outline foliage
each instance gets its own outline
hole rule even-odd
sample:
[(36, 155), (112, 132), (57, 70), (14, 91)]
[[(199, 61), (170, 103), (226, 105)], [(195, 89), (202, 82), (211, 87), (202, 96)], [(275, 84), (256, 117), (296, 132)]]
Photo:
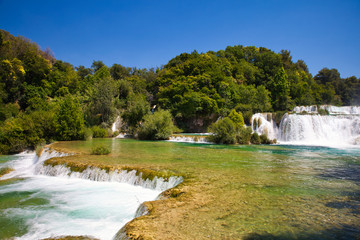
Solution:
[(160, 109), (153, 114), (149, 114), (144, 117), (143, 122), (140, 127), (138, 133), (138, 138), (144, 140), (164, 140), (169, 138), (173, 132), (174, 126), (171, 114), (169, 111)]
[(111, 153), (111, 150), (105, 146), (103, 145), (99, 145), (101, 146), (97, 146), (91, 149), (91, 155), (107, 155)]
[(236, 136), (237, 136), (236, 126), (234, 122), (228, 117), (222, 119), (211, 125), (209, 129), (212, 134), (208, 137), (208, 141), (222, 144), (233, 144), (237, 142)]
[(219, 120), (215, 123), (214, 123), (209, 127), (209, 131), (213, 134), (208, 137), (208, 141), (223, 144), (233, 144), (238, 143), (243, 144), (247, 144), (250, 142), (251, 132), (252, 132), (251, 128), (245, 128), (244, 121), (241, 113), (239, 113), (234, 110), (232, 110), (228, 116), (224, 118)]
[(34, 111), (28, 114), (22, 114), (15, 118), (9, 118), (1, 125), (0, 130), (0, 153), (6, 154), (7, 153), (14, 153), (22, 151), (29, 147), (34, 149), (37, 145), (46, 142), (50, 142), (55, 135), (55, 128), (53, 118), (54, 120), (54, 113), (51, 111)]
[(238, 135), (237, 136), (237, 142), (240, 144), (249, 144), (251, 139), (252, 134), (252, 130), (250, 126), (249, 126), (245, 128), (241, 128)]
[(263, 144), (271, 144), (272, 142), (268, 137), (266, 134), (261, 134), (260, 137), (260, 143)]
[(91, 129), (91, 130), (93, 134), (93, 136), (92, 134), (93, 138), (103, 138), (107, 137), (108, 133), (107, 135), (107, 130), (99, 127), (100, 126), (93, 126)]
[(146, 114), (148, 114), (150, 110), (150, 107), (144, 96), (139, 94), (132, 94), (128, 96), (127, 101), (127, 106), (126, 111), (123, 112), (122, 117), (128, 124), (131, 127), (137, 127)]
[(56, 109), (55, 120), (55, 124), (57, 139), (62, 140), (79, 140), (84, 138), (84, 119), (82, 110), (79, 101), (75, 98), (70, 95), (59, 101)]
[(321, 115), (329, 115), (329, 111), (326, 109), (318, 108), (318, 114)]
[[(83, 66), (75, 67), (69, 63), (56, 59), (50, 49), (41, 50), (37, 44), (21, 36), (15, 37), (4, 30), (0, 30), (0, 152), (16, 152), (28, 147), (33, 148), (36, 144), (53, 139), (68, 140), (90, 138), (92, 134), (92, 126), (109, 127), (116, 116), (121, 115), (124, 121), (124, 130), (134, 134), (142, 121), (146, 125), (143, 119), (148, 117), (151, 106), (155, 105), (169, 111), (177, 126), (186, 131), (203, 132), (218, 119), (223, 118), (212, 127), (220, 132), (235, 126), (235, 140), (230, 130), (229, 136), (216, 135), (218, 142), (235, 142), (247, 144), (251, 141), (251, 131), (243, 123), (249, 124), (252, 114), (258, 112), (280, 112), (273, 115), (276, 122), (280, 122), (282, 114), (297, 105), (319, 105), (323, 104), (346, 105), (360, 105), (360, 80), (354, 76), (343, 79), (337, 69), (322, 68), (314, 77), (309, 73), (308, 67), (303, 60), (293, 62), (290, 50), (282, 50), (278, 53), (264, 47), (244, 46), (230, 46), (218, 51), (183, 53), (170, 60), (166, 65), (156, 69), (143, 69), (126, 67), (115, 63), (109, 68), (101, 61), (94, 61), (90, 69)], [(95, 130), (94, 136), (104, 136), (104, 131)], [(143, 133), (151, 130), (141, 127)], [(265, 138), (260, 136), (261, 142), (267, 142)], [(165, 133), (161, 138), (167, 138)]]
[(259, 144), (261, 143), (261, 139), (257, 132), (255, 132), (251, 134), (250, 142), (253, 144)]

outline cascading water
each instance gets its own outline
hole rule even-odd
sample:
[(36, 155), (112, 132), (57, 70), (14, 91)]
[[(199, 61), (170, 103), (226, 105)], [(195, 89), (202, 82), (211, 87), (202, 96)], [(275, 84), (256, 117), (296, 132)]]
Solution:
[(265, 134), (267, 135), (269, 139), (277, 139), (278, 129), (274, 120), (273, 121), (272, 113), (257, 113), (252, 116), (251, 126), (253, 130), (254, 131), (260, 134)]
[(325, 105), (318, 108), (325, 110), (328, 115), (319, 115), (317, 106), (307, 106), (295, 107), (292, 113), (286, 113), (282, 118), (279, 126), (276, 125), (271, 117), (267, 114), (259, 113), (252, 116), (252, 129), (260, 134), (266, 133), (270, 139), (276, 138), (280, 143), (306, 145), (318, 145), (338, 147), (360, 145), (360, 106), (340, 107)]
[(44, 166), (43, 162), (52, 157), (59, 157), (69, 155), (45, 149), (39, 158), (33, 152), (25, 153), (13, 156), (11, 160), (2, 162), (0, 157), (0, 168), (7, 167), (14, 169), (14, 171), (1, 177), (0, 180), (6, 180), (10, 182), (0, 187), (0, 221), (2, 228), (9, 229), (9, 233), (0, 231), (0, 238), (37, 239), (67, 235), (89, 235), (101, 239), (111, 239), (121, 227), (133, 218), (141, 202), (153, 200), (164, 190), (174, 186), (182, 181), (182, 177), (171, 177), (167, 180), (160, 178), (155, 178), (151, 181), (142, 179), (140, 174), (136, 175), (136, 171), (116, 171), (108, 173), (98, 168), (89, 168), (81, 172), (71, 172), (69, 168), (62, 165), (52, 166)]

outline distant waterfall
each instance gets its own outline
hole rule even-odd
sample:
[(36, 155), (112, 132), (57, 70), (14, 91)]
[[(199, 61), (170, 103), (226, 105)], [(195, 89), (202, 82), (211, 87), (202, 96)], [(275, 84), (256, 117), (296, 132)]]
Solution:
[(360, 106), (339, 107), (324, 105), (319, 107), (319, 108), (327, 111), (328, 115), (322, 115), (318, 114), (318, 106), (307, 106), (295, 107), (291, 113), (287, 113), (282, 117), (279, 127), (274, 122), (271, 114), (267, 113), (258, 113), (253, 115), (252, 120), (252, 129), (260, 134), (266, 133), (271, 140), (275, 138), (281, 143), (297, 144), (306, 145), (322, 145), (331, 146), (360, 145)]
[(272, 113), (257, 113), (252, 116), (251, 126), (253, 130), (254, 131), (260, 134), (265, 134), (267, 135), (269, 139), (277, 139), (278, 131), (278, 129), (274, 120), (273, 119)]

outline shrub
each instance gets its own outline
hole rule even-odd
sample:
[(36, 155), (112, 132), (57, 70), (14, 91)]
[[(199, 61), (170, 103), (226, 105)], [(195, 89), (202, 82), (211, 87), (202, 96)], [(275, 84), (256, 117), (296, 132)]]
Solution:
[(255, 132), (251, 135), (250, 142), (253, 144), (260, 144), (261, 142), (260, 136), (259, 136), (257, 132)]
[(211, 142), (223, 144), (232, 144), (236, 143), (236, 138), (237, 134), (236, 127), (235, 123), (228, 117), (225, 118), (220, 120), (215, 123), (212, 124), (209, 129), (212, 134), (207, 139)]
[(84, 135), (83, 140), (86, 140), (87, 141), (92, 139), (93, 137), (93, 133), (91, 128), (85, 128), (84, 131)]
[(91, 129), (93, 133), (93, 138), (103, 138), (107, 137), (108, 134), (106, 129), (102, 128), (101, 128), (98, 126), (93, 126)]
[(242, 113), (241, 112), (239, 113), (235, 110), (233, 109), (228, 116), (234, 123), (235, 124), (237, 128), (242, 127), (245, 125)]
[(106, 155), (112, 152), (111, 151), (111, 150), (105, 146), (101, 145), (99, 146), (97, 146), (91, 149), (91, 154), (94, 155)]
[(260, 136), (260, 140), (261, 144), (271, 144), (272, 142), (268, 137), (266, 134), (261, 134)]
[(169, 138), (172, 134), (175, 127), (174, 126), (171, 113), (169, 111), (161, 110), (162, 109), (159, 110), (153, 114), (149, 114), (144, 117), (143, 122), (140, 127), (138, 131), (138, 138), (144, 140), (165, 140)]
[(237, 136), (237, 142), (240, 144), (249, 144), (250, 142), (252, 131), (251, 127), (247, 127), (245, 128), (241, 128)]
[(318, 114), (321, 115), (329, 115), (329, 111), (326, 109), (318, 108)]

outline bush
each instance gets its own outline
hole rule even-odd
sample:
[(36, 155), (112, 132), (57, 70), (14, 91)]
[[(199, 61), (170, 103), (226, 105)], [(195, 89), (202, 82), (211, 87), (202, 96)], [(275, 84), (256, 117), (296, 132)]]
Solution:
[(213, 135), (208, 136), (208, 140), (211, 142), (223, 144), (235, 144), (236, 142), (236, 138), (237, 134), (236, 127), (235, 123), (228, 117), (225, 118), (220, 120), (215, 123), (212, 124), (209, 129), (212, 134)]
[(84, 131), (84, 135), (83, 140), (86, 140), (87, 141), (92, 139), (93, 137), (93, 133), (91, 128), (85, 128)]
[(4, 154), (21, 152), (27, 148), (31, 148), (33, 149), (39, 144), (43, 144), (51, 141), (55, 135), (54, 126), (53, 116), (54, 114), (50, 111), (34, 111), (29, 114), (20, 114), (15, 118), (10, 118), (5, 121), (0, 127), (0, 153)]
[(249, 144), (250, 142), (251, 137), (252, 133), (252, 131), (251, 127), (244, 127), (242, 128), (241, 128), (237, 136), (237, 142), (240, 144)]
[(97, 146), (91, 149), (91, 155), (107, 155), (107, 154), (111, 153), (111, 150), (105, 146), (101, 145), (99, 146)]
[(259, 136), (257, 132), (255, 132), (251, 135), (250, 142), (253, 144), (260, 144), (261, 142), (260, 136)]
[(323, 109), (318, 107), (318, 114), (321, 115), (329, 115), (329, 111), (327, 109)]
[(272, 142), (268, 137), (266, 134), (261, 134), (260, 136), (260, 140), (261, 144), (271, 144)]
[(153, 114), (149, 114), (144, 117), (143, 122), (140, 127), (138, 131), (138, 138), (142, 140), (165, 140), (169, 138), (172, 134), (175, 127), (172, 120), (172, 116), (170, 112), (169, 111), (161, 110), (162, 109), (159, 110)]
[(98, 126), (93, 126), (91, 129), (93, 133), (93, 138), (103, 138), (107, 137), (108, 134), (106, 129), (102, 128), (101, 128)]

